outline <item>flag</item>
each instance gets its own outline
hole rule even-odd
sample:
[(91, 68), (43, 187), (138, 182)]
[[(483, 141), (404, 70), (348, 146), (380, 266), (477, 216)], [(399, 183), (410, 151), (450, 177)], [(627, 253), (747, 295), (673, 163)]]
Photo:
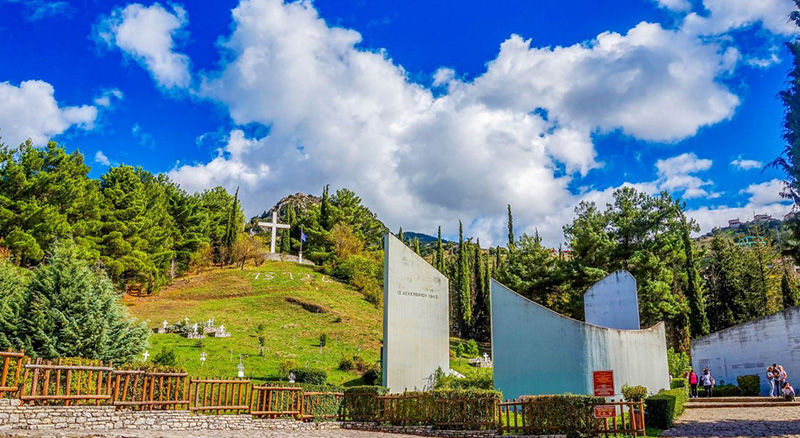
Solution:
[(302, 231), (301, 232), (300, 239), (303, 243), (304, 242), (307, 240), (307, 235)]

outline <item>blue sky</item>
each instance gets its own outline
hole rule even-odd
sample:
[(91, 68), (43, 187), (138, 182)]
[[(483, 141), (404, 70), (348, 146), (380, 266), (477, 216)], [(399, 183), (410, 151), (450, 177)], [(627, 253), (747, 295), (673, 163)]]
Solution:
[(549, 244), (556, 245), (578, 201), (608, 202), (613, 189), (628, 184), (653, 193), (663, 189), (683, 198), (705, 231), (734, 217), (746, 218), (759, 211), (779, 216), (790, 210), (779, 196), (781, 174), (762, 167), (781, 153), (781, 103), (776, 99), (792, 61), (782, 44), (797, 34), (785, 18), (792, 9), (792, 0), (624, 0), (613, 2), (346, 1), (284, 2), (277, 0), (142, 3), (99, 1), (0, 0), (0, 117), (0, 136), (10, 146), (30, 138), (39, 145), (51, 139), (84, 153), (95, 177), (118, 163), (140, 165), (153, 172), (166, 172), (190, 192), (223, 184), (228, 190), (240, 186), (248, 215), (262, 212), (287, 193), (320, 192), (323, 184), (354, 189), (389, 226), (432, 233), (440, 223), (446, 234), (453, 235), (461, 218), (470, 233), (488, 244), (503, 242), (505, 205), (511, 202), (518, 227), (530, 233), (537, 228)]

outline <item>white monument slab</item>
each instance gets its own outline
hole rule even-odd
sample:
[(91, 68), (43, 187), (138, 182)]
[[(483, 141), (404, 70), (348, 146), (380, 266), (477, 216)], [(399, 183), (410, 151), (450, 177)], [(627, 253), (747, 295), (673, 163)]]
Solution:
[(385, 263), (384, 268), (384, 341), (382, 356), (383, 373), (382, 382), (393, 394), (407, 390), (422, 390), (432, 387), (432, 377), (439, 367), (446, 372), (449, 368), (449, 288), (447, 278), (393, 235), (388, 232), (384, 238)]
[(584, 298), (585, 322), (597, 326), (622, 330), (640, 330), (640, 325), (636, 279), (624, 269), (610, 274), (595, 284), (585, 293)]

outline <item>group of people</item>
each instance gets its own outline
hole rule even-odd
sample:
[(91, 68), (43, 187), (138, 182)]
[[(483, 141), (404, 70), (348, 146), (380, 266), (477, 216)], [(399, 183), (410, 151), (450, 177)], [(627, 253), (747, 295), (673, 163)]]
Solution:
[(704, 369), (701, 376), (697, 375), (694, 369), (693, 369), (685, 375), (690, 385), (690, 398), (698, 398), (698, 385), (701, 384), (705, 388), (705, 397), (711, 397), (713, 389), (716, 383), (712, 375), (708, 369)]
[(770, 385), (770, 390), (769, 397), (778, 397), (782, 396), (788, 400), (794, 400), (795, 396), (795, 391), (788, 381), (788, 375), (782, 365), (773, 364), (773, 365), (767, 368), (766, 377)]

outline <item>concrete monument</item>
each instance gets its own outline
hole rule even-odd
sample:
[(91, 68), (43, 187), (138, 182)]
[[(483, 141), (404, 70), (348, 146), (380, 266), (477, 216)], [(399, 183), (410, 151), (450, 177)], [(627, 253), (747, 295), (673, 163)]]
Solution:
[(389, 232), (384, 238), (385, 261), (384, 266), (384, 325), (382, 358), (383, 374), (381, 383), (394, 393), (415, 389), (421, 390), (431, 387), (432, 377), (439, 367), (446, 372), (449, 368), (449, 290), (447, 278)]
[(768, 395), (769, 384), (765, 376), (767, 367), (776, 364), (783, 365), (788, 375), (788, 379), (796, 389), (800, 374), (800, 317), (800, 307), (792, 307), (783, 311), (719, 331), (692, 341), (691, 349), (692, 365), (701, 375), (701, 370), (708, 368), (718, 384), (737, 384), (737, 377), (743, 375), (758, 375), (760, 379), (761, 395)]
[(509, 399), (525, 395), (564, 394), (593, 394), (592, 372), (612, 370), (614, 374), (615, 394), (620, 398), (622, 385), (643, 385), (652, 393), (669, 388), (665, 330), (663, 322), (644, 330), (623, 330), (592, 325), (563, 316), (519, 295), (492, 279), (491, 286), (492, 360), (495, 386)]
[(640, 330), (640, 325), (636, 279), (626, 271), (617, 271), (610, 274), (595, 284), (585, 293), (584, 298), (585, 319), (586, 323), (602, 327), (612, 328), (624, 330)]

